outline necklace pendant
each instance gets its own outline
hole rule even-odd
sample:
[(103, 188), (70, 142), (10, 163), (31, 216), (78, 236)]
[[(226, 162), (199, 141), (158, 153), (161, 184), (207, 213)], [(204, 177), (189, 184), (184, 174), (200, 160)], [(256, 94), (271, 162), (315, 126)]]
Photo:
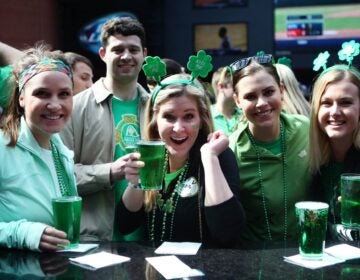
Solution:
[(197, 194), (199, 189), (199, 185), (197, 181), (194, 177), (190, 177), (182, 183), (181, 187), (177, 190), (180, 196), (184, 198), (187, 197), (191, 197)]
[(156, 205), (161, 209), (163, 207), (164, 203), (164, 199), (162, 199), (162, 195), (159, 193), (157, 193), (156, 196)]
[(168, 199), (164, 205), (163, 207), (163, 211), (165, 211), (167, 213), (172, 213), (174, 206), (173, 207), (173, 202), (172, 198), (170, 199)]

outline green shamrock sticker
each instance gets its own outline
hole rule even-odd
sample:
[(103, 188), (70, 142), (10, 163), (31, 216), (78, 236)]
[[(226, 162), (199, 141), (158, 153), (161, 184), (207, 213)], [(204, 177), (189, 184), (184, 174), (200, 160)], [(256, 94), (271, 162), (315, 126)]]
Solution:
[(212, 61), (212, 57), (211, 56), (206, 54), (207, 53), (203, 50), (198, 51), (198, 52), (196, 56), (193, 55), (189, 57), (189, 60), (187, 64), (187, 68), (192, 72), (191, 74), (193, 78), (197, 78), (199, 76), (205, 78), (208, 74), (213, 68), (211, 61)]
[(360, 44), (355, 42), (355, 40), (350, 40), (352, 41), (345, 42), (342, 44), (342, 48), (338, 53), (339, 59), (343, 61), (344, 60), (346, 60), (350, 66), (355, 56), (359, 55), (360, 51)]
[(145, 59), (145, 63), (142, 68), (146, 76), (154, 78), (157, 83), (160, 84), (161, 77), (164, 77), (166, 74), (166, 66), (164, 62), (157, 56), (153, 57), (148, 55)]
[(313, 62), (314, 67), (313, 68), (314, 71), (319, 71), (319, 70), (322, 66), (323, 70), (326, 70), (326, 67), (327, 61), (330, 56), (329, 52), (327, 51), (324, 52), (319, 54), (315, 60)]
[(277, 62), (278, 64), (282, 64), (288, 66), (290, 69), (292, 65), (292, 60), (289, 58), (284, 56), (284, 57), (279, 58)]

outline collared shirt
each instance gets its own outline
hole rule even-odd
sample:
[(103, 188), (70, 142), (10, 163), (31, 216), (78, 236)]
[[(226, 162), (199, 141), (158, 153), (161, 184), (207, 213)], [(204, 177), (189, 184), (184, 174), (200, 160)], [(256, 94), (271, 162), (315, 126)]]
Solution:
[(215, 130), (221, 130), (228, 136), (233, 133), (236, 129), (242, 115), (242, 111), (238, 108), (236, 107), (234, 112), (231, 118), (229, 119), (219, 112), (218, 112), (216, 108), (216, 104), (212, 104), (214, 105), (211, 105), (211, 111), (212, 117), (214, 122)]

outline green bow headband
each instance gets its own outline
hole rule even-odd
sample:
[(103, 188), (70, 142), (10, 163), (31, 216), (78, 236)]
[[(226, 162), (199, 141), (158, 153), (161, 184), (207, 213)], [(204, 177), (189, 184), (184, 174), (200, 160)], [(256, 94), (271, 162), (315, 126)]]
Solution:
[(161, 78), (166, 76), (166, 64), (157, 56), (153, 57), (148, 55), (145, 59), (145, 63), (142, 68), (146, 76), (154, 79), (158, 85), (154, 90), (152, 94), (151, 100), (151, 104), (154, 104), (157, 96), (160, 91), (166, 87), (170, 85), (190, 85), (199, 88), (193, 81), (199, 76), (205, 78), (208, 74), (213, 68), (212, 62), (212, 57), (206, 54), (205, 50), (199, 50), (196, 56), (194, 55), (190, 56), (187, 64), (187, 68), (191, 73), (192, 78), (190, 80), (186, 79), (176, 79), (165, 83), (161, 83)]
[(339, 60), (343, 61), (347, 61), (347, 65), (344, 64), (340, 65), (335, 65), (331, 67), (327, 68), (327, 64), (329, 56), (330, 58), (330, 53), (327, 51), (320, 53), (317, 57), (313, 62), (313, 70), (315, 71), (319, 71), (322, 67), (323, 71), (320, 75), (322, 75), (333, 69), (351, 70), (349, 71), (351, 71), (360, 78), (360, 73), (356, 69), (352, 68), (352, 62), (354, 58), (360, 54), (360, 44), (356, 42), (355, 43), (355, 39), (350, 41), (342, 43), (342, 48), (338, 53)]

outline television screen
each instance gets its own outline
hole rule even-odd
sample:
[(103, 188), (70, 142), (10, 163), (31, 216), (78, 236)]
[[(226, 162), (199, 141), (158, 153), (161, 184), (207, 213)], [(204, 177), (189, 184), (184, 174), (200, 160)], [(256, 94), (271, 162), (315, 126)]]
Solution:
[[(304, 53), (324, 51), (326, 50), (330, 51), (339, 50), (343, 41), (355, 40), (360, 41), (360, 3), (355, 3), (355, 1), (323, 1), (319, 0), (305, 1), (297, 1), (306, 6), (294, 6), (294, 0), (275, 1), (275, 46), (277, 55), (284, 55), (294, 53)], [(326, 3), (334, 3), (332, 4), (324, 4)]]
[(227, 7), (246, 6), (248, 1), (249, 0), (194, 0), (193, 3), (195, 8), (222, 8)]
[(201, 49), (205, 50), (209, 54), (214, 56), (227, 55), (237, 55), (247, 53), (248, 49), (247, 23), (227, 23), (221, 24), (217, 23), (215, 24), (198, 24), (194, 26), (194, 51), (196, 52)]

